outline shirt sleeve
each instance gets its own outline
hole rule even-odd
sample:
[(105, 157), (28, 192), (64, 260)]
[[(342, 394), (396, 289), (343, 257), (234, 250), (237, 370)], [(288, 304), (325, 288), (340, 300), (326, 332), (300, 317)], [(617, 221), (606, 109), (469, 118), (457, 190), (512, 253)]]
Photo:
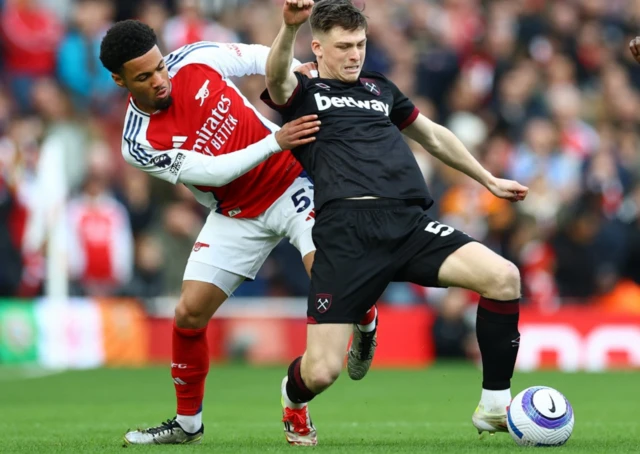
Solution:
[[(228, 43), (199, 42), (179, 49), (166, 57), (167, 64), (170, 70), (177, 70), (180, 66), (190, 63), (204, 63), (212, 67), (224, 77), (238, 77), (257, 74), (266, 75), (266, 63), (270, 48), (266, 46), (253, 44)], [(292, 69), (301, 64), (297, 59), (293, 59)]]
[[(281, 150), (274, 133), (243, 149), (219, 156), (204, 155), (196, 152), (177, 149), (158, 151), (145, 147), (137, 143), (137, 154), (130, 152), (131, 144), (126, 141), (123, 146), (123, 156), (128, 163), (146, 172), (155, 177), (173, 184), (180, 183), (218, 187), (223, 186), (238, 178)], [(147, 156), (142, 158), (142, 151)]]
[(299, 73), (294, 73), (297, 79), (298, 83), (293, 92), (286, 103), (280, 105), (275, 103), (271, 98), (267, 88), (263, 91), (260, 97), (263, 102), (284, 116), (289, 116), (301, 105), (305, 87), (304, 81), (307, 77)]
[(393, 95), (393, 105), (391, 109), (390, 116), (391, 121), (401, 130), (412, 124), (418, 116), (420, 112), (419, 111), (408, 97), (402, 93), (394, 83), (387, 79), (389, 85)]

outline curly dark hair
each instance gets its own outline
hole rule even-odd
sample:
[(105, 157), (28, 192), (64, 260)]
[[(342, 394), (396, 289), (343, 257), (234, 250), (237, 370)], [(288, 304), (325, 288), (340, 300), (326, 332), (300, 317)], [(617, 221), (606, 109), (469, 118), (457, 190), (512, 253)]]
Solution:
[(354, 5), (351, 0), (322, 0), (315, 3), (310, 18), (310, 23), (312, 31), (326, 33), (337, 26), (349, 31), (354, 31), (361, 28), (367, 30), (368, 26), (366, 17), (361, 10)]
[(125, 20), (116, 23), (108, 30), (101, 43), (100, 52), (100, 59), (104, 67), (113, 73), (120, 73), (124, 64), (129, 61), (145, 54), (155, 46), (157, 42), (157, 38), (153, 29), (147, 25), (137, 20)]

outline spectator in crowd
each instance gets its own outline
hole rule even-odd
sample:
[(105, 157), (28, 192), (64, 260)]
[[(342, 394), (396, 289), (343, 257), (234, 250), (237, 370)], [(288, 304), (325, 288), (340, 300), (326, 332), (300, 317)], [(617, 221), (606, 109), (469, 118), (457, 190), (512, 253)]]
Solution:
[(203, 16), (200, 7), (200, 2), (197, 0), (178, 0), (178, 14), (168, 20), (165, 25), (162, 37), (164, 43), (167, 47), (166, 51), (171, 52), (185, 45), (200, 41), (228, 42), (239, 42), (237, 34), (214, 21)]
[(111, 166), (107, 152), (97, 147), (90, 157), (89, 170), (80, 194), (70, 200), (68, 208), (68, 248), (69, 274), (74, 284), (75, 294), (109, 296), (119, 293), (120, 288), (129, 282), (131, 278), (134, 258), (133, 241), (128, 214), (125, 207), (113, 197), (109, 189), (109, 183)]
[(82, 112), (92, 109), (99, 113), (105, 113), (110, 106), (109, 100), (116, 88), (111, 83), (111, 74), (101, 64), (99, 60), (100, 43), (113, 18), (114, 10), (110, 0), (77, 0), (73, 9), (73, 25), (66, 34), (59, 48), (57, 56), (57, 74), (62, 84), (71, 94), (74, 106)]
[(4, 80), (8, 83), (20, 111), (24, 113), (30, 111), (30, 93), (32, 85), (38, 78), (54, 76), (55, 70), (55, 55), (64, 31), (63, 26), (52, 12), (43, 7), (38, 0), (7, 0), (0, 14), (0, 27), (3, 57), (2, 62)]

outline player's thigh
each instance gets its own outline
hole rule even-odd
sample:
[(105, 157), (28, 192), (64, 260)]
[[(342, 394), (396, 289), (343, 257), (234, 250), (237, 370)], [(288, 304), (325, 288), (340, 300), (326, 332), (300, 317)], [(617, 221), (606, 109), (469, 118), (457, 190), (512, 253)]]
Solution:
[[(447, 257), (442, 264), (438, 274), (439, 284), (446, 287), (453, 286), (469, 289), (484, 295), (492, 295), (496, 292), (500, 293), (505, 291), (514, 294), (514, 298), (519, 296), (519, 273), (515, 265), (491, 250), (483, 244), (476, 242), (472, 242), (461, 247)], [(500, 299), (499, 295), (491, 296)], [(509, 287), (517, 287), (510, 290)]]
[(300, 253), (302, 258), (306, 257), (316, 249), (312, 236), (312, 231), (315, 221), (315, 214), (313, 200), (314, 194), (313, 185), (307, 177), (298, 177), (265, 213), (265, 223), (275, 236), (287, 238), (290, 242)]
[(370, 227), (362, 218), (362, 213), (356, 213), (345, 210), (323, 210), (313, 232), (313, 238), (317, 247), (312, 268), (307, 313), (309, 321), (317, 324), (338, 323), (357, 323), (371, 306), (378, 300), (393, 276), (390, 266), (392, 253), (383, 247), (372, 248), (367, 241), (368, 233), (364, 231)]
[(324, 371), (332, 371), (337, 375), (342, 368), (347, 347), (352, 331), (352, 324), (338, 324), (331, 323), (327, 324), (309, 324), (307, 327), (307, 346), (302, 365), (304, 376), (308, 370), (308, 373), (318, 369), (324, 373)]
[(435, 221), (423, 213), (419, 222), (415, 225), (412, 235), (398, 254), (399, 260), (402, 264), (393, 280), (410, 282), (427, 287), (434, 287), (447, 286), (441, 281), (440, 274), (444, 262), (459, 250), (476, 241), (462, 232), (444, 224)]
[(302, 257), (303, 264), (307, 273), (310, 278), (313, 264), (315, 257), (315, 250), (313, 250)]
[[(263, 215), (257, 218), (231, 218), (212, 212), (208, 217), (197, 239), (188, 261), (187, 270), (198, 267), (197, 264), (207, 265), (248, 279), (253, 279), (273, 248), (277, 245), (281, 238), (274, 235), (272, 231), (265, 224)], [(225, 288), (231, 292), (236, 288)], [(185, 280), (190, 275), (185, 272)]]

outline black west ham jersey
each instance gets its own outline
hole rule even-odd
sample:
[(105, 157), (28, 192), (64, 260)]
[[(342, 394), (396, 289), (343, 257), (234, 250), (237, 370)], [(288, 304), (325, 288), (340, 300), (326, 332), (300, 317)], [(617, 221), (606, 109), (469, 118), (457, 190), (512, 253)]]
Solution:
[(327, 202), (336, 199), (367, 196), (397, 199), (418, 199), (426, 209), (433, 203), (420, 170), (411, 150), (403, 138), (400, 130), (412, 123), (420, 113), (411, 101), (389, 80), (381, 74), (373, 72), (362, 72), (357, 83), (346, 83), (338, 80), (317, 78), (310, 79), (297, 73), (298, 85), (287, 103), (283, 105), (275, 105), (265, 89), (261, 97), (268, 105), (281, 113), (285, 122), (310, 114), (317, 114), (322, 123), (313, 143), (291, 150), (314, 181), (315, 187), (315, 205), (318, 210)]

